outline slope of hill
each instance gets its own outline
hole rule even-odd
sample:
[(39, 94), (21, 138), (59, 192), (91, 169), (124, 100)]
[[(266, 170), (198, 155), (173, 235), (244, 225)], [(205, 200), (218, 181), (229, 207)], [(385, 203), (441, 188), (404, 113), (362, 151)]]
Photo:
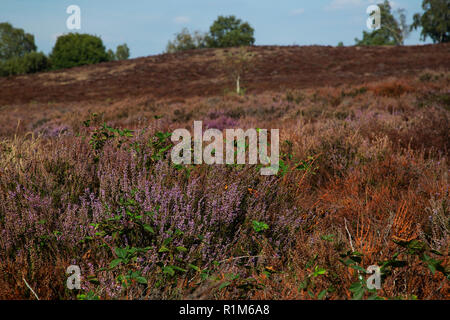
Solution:
[[(157, 98), (168, 97), (172, 98), (198, 96), (208, 96), (222, 93), (229, 83), (220, 61), (227, 49), (223, 50), (206, 49), (174, 54), (166, 54), (124, 61), (107, 63), (39, 74), (0, 79), (0, 105), (34, 102), (74, 102), (110, 99), (119, 99), (127, 97), (150, 96)], [(257, 55), (243, 85), (252, 93), (283, 90), (290, 88), (308, 88), (327, 85), (352, 84), (383, 79), (390, 76), (408, 76), (426, 69), (450, 70), (450, 44), (400, 47), (324, 47), (320, 46), (300, 47), (285, 47), (265, 46), (249, 48)]]

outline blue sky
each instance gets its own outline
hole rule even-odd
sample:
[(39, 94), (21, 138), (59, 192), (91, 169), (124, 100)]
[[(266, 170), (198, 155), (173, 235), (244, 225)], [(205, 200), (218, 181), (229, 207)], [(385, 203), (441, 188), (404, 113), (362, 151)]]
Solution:
[[(256, 45), (335, 45), (341, 40), (346, 45), (353, 45), (355, 37), (361, 38), (363, 30), (367, 30), (366, 23), (367, 18), (366, 9), (368, 5), (383, 1), (369, 0), (197, 0), (166, 0), (162, 1), (144, 0), (131, 0), (125, 1), (103, 0), (0, 0), (0, 22), (7, 21), (35, 35), (36, 43), (40, 51), (47, 53), (51, 51), (58, 35), (69, 32), (66, 26), (66, 21), (69, 16), (65, 9), (70, 5), (78, 5), (81, 9), (81, 32), (100, 35), (108, 49), (126, 42), (130, 48), (132, 57), (146, 56), (163, 53), (168, 40), (173, 39), (175, 33), (186, 27), (192, 30), (206, 31), (218, 15), (234, 15), (250, 23), (255, 29)], [(391, 0), (393, 8), (403, 8), (407, 10), (408, 23), (414, 13), (422, 11), (421, 6), (422, 0)], [(421, 44), (418, 32), (413, 32), (407, 40), (406, 45)]]

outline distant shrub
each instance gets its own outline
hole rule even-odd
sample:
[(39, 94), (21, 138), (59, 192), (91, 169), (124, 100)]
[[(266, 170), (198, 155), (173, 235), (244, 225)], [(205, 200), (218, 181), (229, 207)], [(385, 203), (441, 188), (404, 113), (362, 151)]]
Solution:
[(130, 56), (130, 50), (127, 45), (126, 43), (118, 46), (117, 45), (116, 52), (115, 52), (111, 49), (110, 48), (107, 52), (108, 61), (114, 61), (127, 60)]
[(166, 53), (173, 53), (196, 49), (207, 48), (223, 48), (243, 46), (249, 46), (253, 45), (255, 41), (254, 34), (254, 30), (248, 22), (244, 22), (232, 15), (233, 16), (219, 16), (212, 24), (208, 33), (204, 33), (199, 31), (190, 32), (186, 27), (180, 32), (175, 34), (175, 38), (173, 41), (169, 41), (166, 47)]
[(15, 57), (0, 63), (0, 76), (5, 76), (25, 74), (34, 73), (44, 71), (50, 69), (50, 64), (49, 60), (46, 55), (40, 52), (33, 52), (25, 54), (23, 57)]
[(130, 56), (130, 50), (127, 45), (128, 44), (124, 44), (117, 46), (116, 53), (116, 59), (119, 60), (127, 60)]
[(64, 68), (68, 68), (90, 64), (94, 64), (108, 61), (108, 56), (102, 41), (99, 37), (87, 34), (70, 33), (59, 37), (54, 47), (50, 56), (52, 63), (52, 67), (56, 69)]
[(181, 32), (175, 34), (175, 38), (173, 41), (169, 41), (166, 47), (166, 53), (172, 53), (179, 52), (188, 50), (204, 48), (206, 47), (206, 37), (202, 32), (196, 31), (191, 34), (187, 28), (184, 28)]

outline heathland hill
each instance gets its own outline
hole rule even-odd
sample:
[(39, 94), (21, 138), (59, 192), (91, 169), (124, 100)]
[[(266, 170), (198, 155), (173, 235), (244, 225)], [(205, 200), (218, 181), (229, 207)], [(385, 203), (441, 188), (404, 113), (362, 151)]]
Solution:
[[(113, 100), (133, 97), (150, 96), (156, 99), (165, 98), (173, 99), (223, 94), (225, 88), (230, 88), (230, 81), (221, 62), (224, 55), (232, 49), (219, 50), (211, 49), (203, 49), (174, 54), (165, 54), (123, 61), (105, 63), (39, 74), (0, 79), (0, 105), (34, 102), (62, 102), (103, 101), (107, 98)], [(391, 76), (408, 77), (427, 69), (450, 70), (450, 44), (434, 45), (386, 47), (335, 47), (313, 46), (304, 47), (292, 46), (287, 47), (269, 46), (252, 47), (248, 50), (255, 55), (243, 84), (249, 93), (260, 93), (266, 91), (284, 91), (288, 89), (297, 89), (360, 83), (382, 80)]]

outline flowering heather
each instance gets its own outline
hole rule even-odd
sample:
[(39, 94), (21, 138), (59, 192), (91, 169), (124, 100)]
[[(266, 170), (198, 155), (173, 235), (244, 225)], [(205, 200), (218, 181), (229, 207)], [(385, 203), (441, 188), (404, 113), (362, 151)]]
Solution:
[[(32, 299), (33, 295), (21, 280), (24, 276), (41, 299), (73, 299), (84, 297), (107, 299), (179, 299), (183, 298), (238, 299), (310, 299), (325, 291), (326, 299), (345, 299), (353, 297), (349, 287), (359, 278), (354, 265), (348, 265), (348, 258), (360, 253), (360, 268), (378, 263), (386, 272), (378, 298), (398, 298), (443, 299), (448, 297), (449, 199), (449, 180), (450, 123), (448, 100), (440, 98), (449, 92), (450, 78), (445, 73), (443, 80), (431, 84), (421, 78), (392, 79), (363, 86), (312, 89), (248, 96), (225, 95), (212, 98), (193, 98), (173, 107), (184, 111), (173, 112), (171, 101), (148, 101), (142, 98), (111, 103), (64, 106), (72, 112), (53, 111), (40, 120), (23, 115), (16, 105), (9, 108), (8, 130), (0, 129), (0, 298)], [(202, 165), (174, 166), (170, 159), (170, 132), (177, 128), (192, 128), (193, 119), (203, 120), (206, 128), (280, 128), (280, 170), (277, 176), (260, 176), (258, 165)], [(71, 291), (65, 288), (66, 268), (72, 264), (81, 266), (82, 289)], [(1, 110), (4, 123), (8, 107)], [(39, 115), (39, 105), (30, 107)]]

